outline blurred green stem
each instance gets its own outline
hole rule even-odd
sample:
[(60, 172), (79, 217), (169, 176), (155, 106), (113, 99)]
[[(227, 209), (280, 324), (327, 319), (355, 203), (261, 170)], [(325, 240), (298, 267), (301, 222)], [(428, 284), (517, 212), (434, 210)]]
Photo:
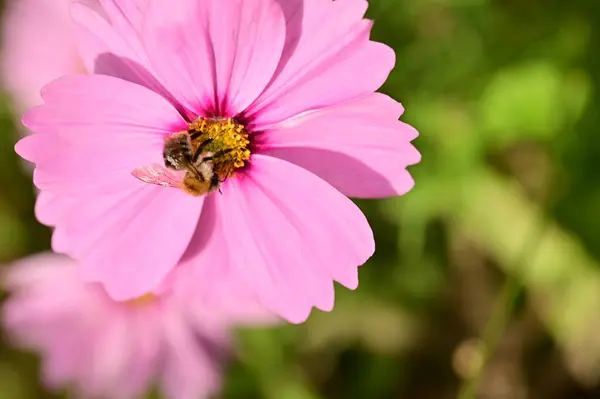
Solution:
[(494, 353), (498, 343), (509, 321), (514, 309), (515, 302), (523, 287), (519, 279), (509, 275), (502, 290), (496, 299), (492, 315), (486, 326), (483, 336), (484, 343), (483, 352), (483, 361), (481, 366), (471, 378), (465, 380), (461, 388), (459, 395), (459, 399), (476, 399), (478, 388), (489, 360)]
[[(523, 284), (518, 277), (512, 274), (508, 274), (502, 289), (496, 298), (492, 313), (483, 333), (483, 360), (481, 366), (471, 378), (467, 378), (463, 383), (458, 396), (459, 399), (476, 399), (479, 386), (489, 361), (495, 352), (497, 346), (513, 314), (517, 298), (524, 288)], [(528, 262), (533, 260), (543, 238), (546, 227), (543, 216), (540, 220), (536, 220), (532, 233), (525, 242), (519, 256), (515, 261), (515, 265), (522, 266)], [(517, 267), (516, 270), (522, 269)]]

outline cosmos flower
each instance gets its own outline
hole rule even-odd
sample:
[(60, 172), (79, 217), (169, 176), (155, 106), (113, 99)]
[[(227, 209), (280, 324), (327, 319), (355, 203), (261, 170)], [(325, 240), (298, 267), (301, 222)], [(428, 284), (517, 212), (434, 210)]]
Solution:
[(70, 0), (10, 0), (3, 14), (3, 22), (2, 49), (3, 53), (2, 70), (2, 80), (3, 86), (11, 96), (16, 109), (19, 113), (32, 106), (42, 104), (40, 89), (46, 84), (57, 78), (65, 75), (85, 72), (77, 49), (73, 34), (73, 25), (69, 17), (69, 6)]
[(268, 322), (267, 314), (238, 293), (235, 306), (218, 308), (205, 297), (196, 298), (193, 308), (187, 298), (176, 291), (165, 292), (160, 297), (148, 295), (129, 302), (118, 303), (110, 299), (98, 283), (82, 283), (73, 260), (54, 254), (40, 254), (19, 261), (7, 269), (4, 281), (10, 295), (2, 310), (2, 322), (13, 344), (41, 353), (44, 383), (51, 389), (74, 388), (80, 397), (124, 399), (141, 398), (151, 386), (157, 386), (168, 399), (195, 399), (208, 397), (220, 387), (220, 374), (229, 346), (228, 329), (233, 322)]
[(177, 2), (104, 0), (102, 13), (78, 3), (72, 6), (83, 62), (93, 74), (64, 77), (49, 84), (42, 91), (44, 104), (27, 112), (22, 122), (36, 133), (18, 142), (16, 152), (36, 165), (34, 182), (43, 193), (36, 212), (42, 222), (54, 227), (53, 248), (78, 260), (85, 280), (102, 283), (110, 296), (118, 301), (138, 297), (158, 287), (187, 250), (193, 281), (204, 282), (239, 276), (264, 306), (292, 322), (303, 322), (313, 306), (328, 312), (334, 306), (334, 280), (353, 290), (358, 284), (358, 269), (374, 252), (373, 233), (365, 217), (348, 197), (378, 198), (405, 194), (414, 185), (406, 167), (420, 161), (420, 155), (410, 142), (418, 135), (414, 128), (398, 120), (404, 109), (398, 102), (377, 92), (394, 66), (395, 56), (391, 48), (368, 39), (372, 23), (363, 18), (368, 3), (363, 0), (182, 0)]

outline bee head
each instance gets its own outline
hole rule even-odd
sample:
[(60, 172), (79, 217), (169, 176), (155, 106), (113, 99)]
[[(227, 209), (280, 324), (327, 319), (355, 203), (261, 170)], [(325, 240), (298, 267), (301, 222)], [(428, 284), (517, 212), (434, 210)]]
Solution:
[(190, 163), (191, 152), (190, 148), (189, 139), (184, 135), (177, 135), (168, 139), (165, 143), (163, 151), (163, 158), (165, 166), (168, 168), (176, 170), (184, 170)]

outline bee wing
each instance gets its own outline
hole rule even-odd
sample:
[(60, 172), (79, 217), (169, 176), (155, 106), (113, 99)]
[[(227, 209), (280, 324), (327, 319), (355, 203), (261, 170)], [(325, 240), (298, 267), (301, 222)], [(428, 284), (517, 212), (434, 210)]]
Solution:
[(132, 171), (131, 174), (138, 179), (146, 183), (158, 185), (166, 187), (172, 187), (181, 188), (181, 177), (174, 172), (158, 164), (153, 164), (151, 165), (137, 168)]

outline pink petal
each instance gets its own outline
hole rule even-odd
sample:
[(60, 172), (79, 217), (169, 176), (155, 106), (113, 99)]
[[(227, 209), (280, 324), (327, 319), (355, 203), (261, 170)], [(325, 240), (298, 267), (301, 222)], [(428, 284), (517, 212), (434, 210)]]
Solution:
[(186, 251), (182, 257), (178, 269), (174, 274), (172, 284), (176, 286), (177, 290), (188, 293), (196, 293), (197, 297), (203, 296), (203, 302), (220, 290), (222, 285), (228, 286), (235, 275), (232, 271), (230, 257), (219, 215), (222, 211), (218, 208), (220, 204), (214, 194), (206, 197), (197, 227)]
[[(59, 195), (55, 195), (45, 191), (41, 191), (38, 195), (35, 206), (35, 215), (39, 222), (47, 226), (55, 226), (61, 224), (63, 220), (67, 220), (77, 206), (82, 201), (76, 197), (71, 197)], [(57, 253), (69, 253), (69, 247), (72, 240), (68, 233), (63, 229), (54, 229), (51, 239), (51, 246), (53, 251)]]
[(41, 103), (40, 90), (45, 84), (54, 79), (67, 74), (84, 72), (73, 38), (72, 26), (69, 21), (68, 0), (14, 0), (9, 2), (3, 16), (2, 65), (2, 82), (17, 104), (17, 109), (20, 113), (27, 108)]
[(146, 10), (148, 1), (146, 0), (99, 0), (103, 9), (120, 32), (131, 35), (139, 33), (142, 27), (144, 14)]
[[(14, 331), (21, 335), (21, 340), (28, 346), (34, 345), (41, 339), (52, 339), (51, 332), (47, 330), (42, 332), (37, 329), (38, 324), (46, 324), (58, 322), (63, 322), (71, 317), (73, 312), (78, 307), (68, 302), (73, 297), (66, 295), (54, 295), (46, 288), (36, 288), (24, 293), (18, 293), (2, 309), (2, 320), (3, 324), (6, 328)], [(57, 285), (55, 289), (65, 289), (65, 285)], [(9, 290), (14, 288), (8, 286)]]
[(128, 319), (129, 317), (130, 328), (133, 339), (130, 356), (127, 360), (126, 372), (121, 375), (117, 385), (113, 387), (113, 392), (120, 392), (124, 398), (137, 398), (141, 396), (153, 382), (152, 380), (159, 366), (163, 338), (160, 333), (162, 324), (161, 316), (159, 312), (153, 317), (143, 317), (148, 315), (137, 312), (129, 312)]
[[(139, 36), (140, 25), (133, 26), (131, 19), (141, 18), (140, 14), (135, 14), (130, 17), (121, 10), (120, 5), (113, 0), (101, 0), (102, 7), (98, 8), (88, 3), (74, 2), (70, 5), (70, 10), (77, 34), (76, 38), (78, 47), (88, 70), (93, 72), (96, 68), (99, 55), (108, 53), (127, 58), (149, 68), (149, 64)], [(136, 9), (132, 7), (128, 11), (132, 12)]]
[(140, 39), (141, 20), (146, 0), (125, 1), (121, 0), (102, 0), (104, 8), (100, 10), (94, 7), (76, 2), (72, 4), (71, 11), (75, 25), (77, 42), (79, 50), (87, 69), (95, 73), (117, 77), (146, 87), (160, 94), (178, 108), (178, 103), (160, 81), (155, 77), (147, 56)]
[(204, 338), (193, 334), (183, 317), (177, 315), (172, 312), (168, 312), (163, 319), (167, 349), (164, 357), (161, 386), (166, 397), (181, 399), (195, 399), (209, 397), (220, 385), (220, 378), (219, 367), (210, 356), (210, 352), (203, 348), (198, 338)]
[(112, 77), (97, 75), (79, 75), (62, 78), (44, 87), (43, 96), (46, 104), (28, 111), (23, 118), (24, 125), (39, 133), (26, 137), (17, 143), (16, 150), (24, 158), (36, 164), (35, 183), (40, 189), (59, 194), (75, 195), (114, 192), (137, 185), (139, 181), (130, 174), (132, 170), (140, 166), (162, 162), (162, 150), (165, 135), (186, 128), (187, 124), (177, 111), (163, 98), (144, 87)]
[(63, 256), (49, 253), (42, 253), (27, 257), (17, 262), (12, 266), (3, 271), (1, 280), (3, 287), (11, 290), (15, 290), (24, 287), (41, 283), (55, 276), (59, 280), (63, 278), (63, 274), (68, 274), (72, 271), (68, 269), (75, 266), (75, 262), (68, 258)]
[(140, 182), (137, 188), (112, 195), (81, 199), (72, 208), (70, 216), (55, 227), (54, 235), (60, 235), (60, 248), (74, 258), (79, 260), (83, 278), (88, 281), (96, 281), (102, 283), (110, 296), (116, 300), (126, 300), (138, 297), (154, 290), (178, 262), (185, 250), (195, 229), (202, 207), (202, 199), (190, 196), (180, 190), (144, 184)]
[(369, 41), (371, 22), (362, 19), (367, 7), (367, 2), (363, 0), (332, 1), (328, 0), (279, 0), (286, 16), (287, 28), (287, 37), (281, 60), (274, 79), (258, 99), (249, 109), (248, 115), (255, 118), (255, 129), (261, 130), (266, 126), (283, 120), (304, 111), (326, 107), (368, 94), (376, 90), (383, 84), (395, 64), (395, 56), (392, 49), (380, 43)]
[[(35, 215), (39, 222), (47, 226), (55, 226), (60, 225), (64, 222), (69, 224), (69, 219), (73, 214), (73, 210), (78, 208), (78, 204), (81, 204), (81, 199), (76, 197), (69, 197), (62, 195), (55, 195), (45, 191), (41, 191), (38, 195), (35, 205)], [(70, 249), (72, 239), (67, 229), (60, 228), (53, 231), (51, 245), (54, 252), (62, 254), (66, 253), (70, 253)]]
[(59, 196), (43, 191), (38, 194), (35, 205), (35, 215), (39, 222), (47, 226), (54, 226), (58, 222), (69, 215), (72, 209), (72, 206), (77, 203), (77, 199), (73, 197)]
[[(131, 326), (124, 314), (113, 314), (111, 318), (105, 323), (98, 323), (92, 335), (93, 339), (93, 345), (89, 360), (89, 373), (86, 377), (86, 384), (88, 392), (97, 392), (110, 391), (106, 388), (113, 388), (120, 376), (127, 373), (127, 363), (132, 354), (132, 347), (135, 343), (133, 332), (130, 330)], [(117, 393), (119, 387), (115, 387)]]
[(420, 161), (420, 154), (410, 142), (419, 134), (413, 127), (397, 120), (402, 111), (401, 105), (389, 97), (378, 93), (374, 93), (358, 100), (354, 100), (334, 107), (304, 114), (281, 123), (266, 131), (264, 144), (260, 147), (260, 152), (294, 163), (314, 173), (331, 184), (347, 196), (366, 198), (378, 198), (404, 194), (413, 187), (414, 182), (406, 168)]
[(197, 229), (177, 269), (171, 276), (170, 286), (181, 293), (191, 305), (191, 311), (203, 326), (208, 319), (220, 324), (252, 325), (265, 324), (272, 324), (278, 321), (275, 316), (259, 303), (255, 295), (248, 287), (232, 266), (221, 219), (219, 215), (224, 211), (221, 204), (216, 195), (211, 195), (206, 198)]
[[(68, 329), (62, 328), (62, 335), (54, 334), (52, 345), (46, 349), (46, 353), (43, 354), (44, 361), (43, 366), (43, 378), (45, 383), (50, 387), (54, 389), (58, 389), (71, 383), (78, 385), (79, 379), (83, 376), (89, 363), (86, 362), (93, 347), (94, 343), (88, 339), (88, 334), (84, 331), (83, 326), (70, 323)], [(48, 325), (41, 325), (39, 327), (48, 328)], [(73, 350), (74, 347), (80, 350)]]
[(307, 171), (285, 161), (256, 154), (252, 157), (251, 172), (246, 176), (230, 180), (224, 190), (223, 196), (218, 198), (222, 203), (221, 216), (233, 267), (253, 289), (266, 307), (292, 322), (302, 322), (307, 318), (312, 305), (327, 311), (333, 306), (333, 279), (353, 290), (358, 285), (357, 267), (365, 262), (374, 252), (374, 244), (372, 232), (363, 214), (353, 203), (324, 181)]
[(284, 20), (279, 5), (273, 0), (182, 0), (175, 2), (167, 2), (160, 0), (151, 0), (143, 36), (148, 55), (159, 74), (187, 107), (201, 115), (208, 113), (223, 116), (233, 116), (242, 111), (258, 97), (270, 80), (278, 64), (285, 36)]

